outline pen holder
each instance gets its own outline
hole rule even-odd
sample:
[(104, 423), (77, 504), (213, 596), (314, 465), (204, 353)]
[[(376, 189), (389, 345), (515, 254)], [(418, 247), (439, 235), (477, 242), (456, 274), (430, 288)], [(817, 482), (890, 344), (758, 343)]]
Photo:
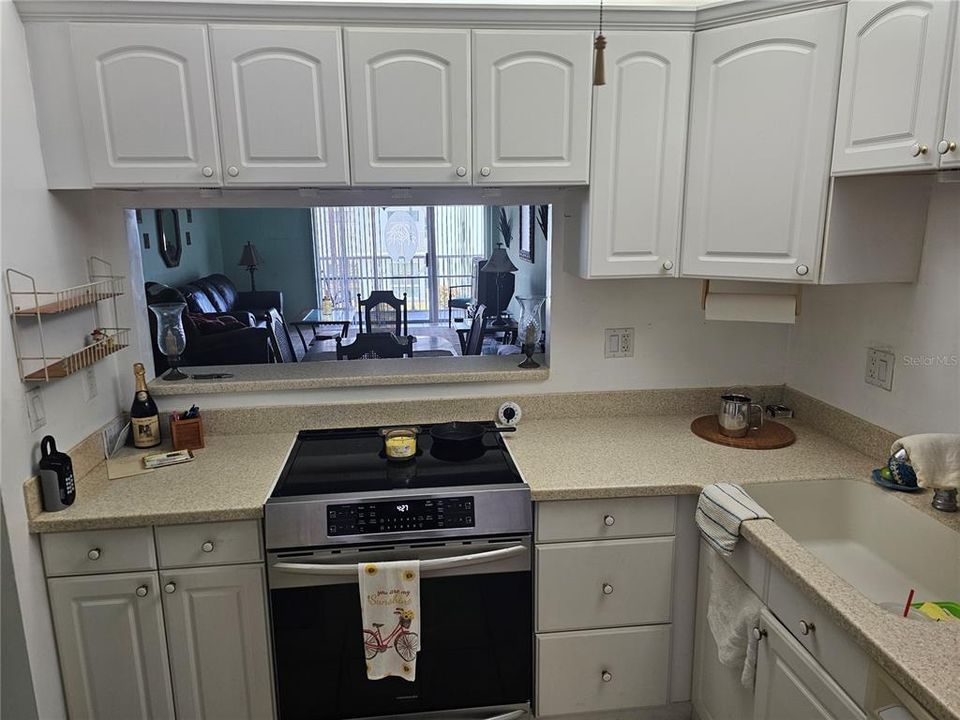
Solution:
[(202, 420), (201, 416), (190, 419), (182, 419), (176, 420), (171, 418), (170, 423), (170, 427), (173, 450), (200, 449), (204, 448), (204, 434)]

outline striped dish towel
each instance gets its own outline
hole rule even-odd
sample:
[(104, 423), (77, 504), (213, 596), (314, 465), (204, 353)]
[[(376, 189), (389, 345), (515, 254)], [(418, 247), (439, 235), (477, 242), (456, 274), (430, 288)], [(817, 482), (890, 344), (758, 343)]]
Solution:
[(731, 556), (739, 537), (740, 524), (744, 520), (770, 518), (772, 517), (738, 485), (730, 483), (716, 483), (707, 486), (701, 491), (696, 512), (696, 521), (702, 536), (717, 552), (724, 556)]

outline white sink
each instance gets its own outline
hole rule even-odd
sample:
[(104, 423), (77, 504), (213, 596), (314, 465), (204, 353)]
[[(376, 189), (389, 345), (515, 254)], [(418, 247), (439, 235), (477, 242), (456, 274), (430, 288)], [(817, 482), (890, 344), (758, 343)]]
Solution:
[(774, 521), (800, 544), (840, 576), (876, 603), (904, 604), (911, 587), (916, 590), (916, 600), (960, 601), (960, 534), (954, 531), (881, 489), (856, 480), (821, 480), (750, 485), (745, 490), (773, 516)]

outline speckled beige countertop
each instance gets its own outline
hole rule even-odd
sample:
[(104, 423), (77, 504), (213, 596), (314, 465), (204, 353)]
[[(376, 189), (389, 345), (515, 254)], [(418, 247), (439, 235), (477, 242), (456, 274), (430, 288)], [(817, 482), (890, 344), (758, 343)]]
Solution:
[[(811, 428), (791, 421), (798, 441), (788, 448), (765, 451), (740, 450), (709, 443), (693, 435), (688, 428), (695, 414), (676, 416), (634, 416), (526, 419), (506, 442), (536, 501), (695, 493), (715, 480), (747, 483), (810, 479), (857, 478), (866, 481), (877, 461)], [(27, 484), (28, 512), (31, 533), (253, 518), (259, 518), (296, 435), (295, 431), (267, 434), (212, 435), (193, 463), (111, 481), (102, 462), (78, 481), (77, 503), (58, 513), (41, 513), (34, 486)], [(960, 629), (898, 618), (876, 606), (804, 549), (771, 520), (745, 523), (742, 535), (854, 637), (864, 650), (938, 717), (960, 720)], [(960, 532), (960, 517), (945, 517), (929, 508), (929, 494), (901, 498)]]
[(530, 487), (534, 500), (563, 500), (587, 498), (696, 493), (705, 485), (720, 480), (730, 482), (754, 482), (867, 476), (877, 462), (822, 434), (794, 423), (797, 441), (793, 446), (777, 450), (742, 450), (710, 443), (692, 434), (688, 427), (695, 416), (676, 416), (525, 420), (518, 432), (507, 436), (507, 443), (517, 465)]
[[(189, 463), (159, 469), (152, 472), (118, 479), (108, 479), (106, 465), (102, 462), (77, 481), (77, 497), (74, 505), (55, 513), (42, 512), (29, 483), (25, 489), (30, 532), (37, 533), (258, 518), (262, 517), (264, 504), (271, 492), (295, 438), (295, 433), (206, 437), (206, 448), (195, 451), (196, 459)], [(134, 454), (134, 449), (123, 449), (122, 454)], [(151, 452), (169, 448), (164, 445)]]

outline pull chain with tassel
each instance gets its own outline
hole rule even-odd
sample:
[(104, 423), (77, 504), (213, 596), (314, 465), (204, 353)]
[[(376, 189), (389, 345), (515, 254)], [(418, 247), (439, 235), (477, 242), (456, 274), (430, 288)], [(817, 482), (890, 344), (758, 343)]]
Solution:
[(607, 44), (607, 40), (603, 34), (603, 0), (600, 0), (600, 9), (598, 33), (595, 39), (594, 46), (594, 63), (593, 86), (601, 86), (605, 85), (605, 76), (604, 53)]

